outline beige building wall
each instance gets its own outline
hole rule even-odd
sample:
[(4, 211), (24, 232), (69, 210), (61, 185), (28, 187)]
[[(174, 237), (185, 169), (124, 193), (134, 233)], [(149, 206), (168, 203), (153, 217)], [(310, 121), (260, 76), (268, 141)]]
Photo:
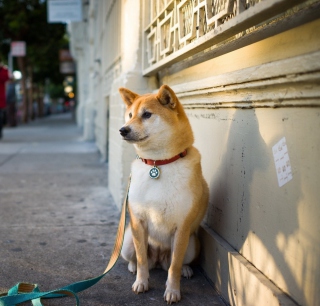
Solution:
[[(78, 85), (77, 88), (77, 92), (78, 100), (77, 98), (76, 118), (77, 124), (82, 128), (84, 124), (84, 113), (85, 101), (87, 100), (89, 87), (88, 80), (88, 73), (89, 69), (88, 66), (89, 62), (87, 59), (87, 51), (89, 48), (87, 44), (88, 38), (88, 29), (84, 22), (70, 23), (67, 29), (72, 37), (71, 52), (77, 63), (76, 76)], [(87, 9), (84, 9), (84, 14), (87, 15)]]
[[(239, 275), (232, 269), (232, 257), (222, 266), (221, 254), (216, 254), (218, 241), (209, 235), (211, 228), (250, 262), (269, 279), (301, 305), (318, 305), (320, 298), (317, 284), (320, 277), (320, 251), (319, 226), (320, 214), (319, 169), (315, 161), (320, 149), (320, 139), (317, 131), (320, 125), (319, 93), (320, 33), (319, 29), (320, 21), (317, 20), (306, 24), (195, 66), (163, 78), (165, 83), (171, 83), (185, 105), (195, 132), (196, 145), (202, 153), (204, 173), (209, 184), (211, 193), (209, 210), (205, 221), (208, 229), (203, 240), (206, 245), (209, 239), (214, 239), (215, 243), (209, 248), (204, 247), (203, 263), (207, 272), (229, 299), (230, 304), (243, 305), (265, 305), (267, 297), (259, 290), (249, 291), (253, 282), (247, 273), (243, 272)], [(285, 137), (292, 170), (292, 180), (279, 188), (272, 147)], [(182, 79), (191, 80), (188, 84), (178, 82)], [(212, 77), (208, 77), (208, 71), (213, 71)], [(200, 78), (203, 70), (204, 78)]]
[[(140, 23), (142, 3), (137, 0), (128, 1), (124, 0), (119, 1), (111, 0), (107, 1), (93, 0), (84, 4), (84, 21), (80, 23), (75, 23), (70, 26), (71, 46), (72, 52), (77, 61), (78, 71), (77, 75), (79, 84), (87, 84), (79, 89), (79, 98), (77, 110), (78, 124), (83, 127), (83, 140), (95, 140), (101, 154), (101, 159), (109, 163), (109, 184), (110, 190), (116, 202), (121, 205), (130, 170), (130, 165), (135, 156), (133, 148), (121, 140), (119, 130), (124, 122), (124, 105), (118, 93), (118, 87), (128, 87), (134, 91), (142, 93), (156, 88), (154, 76), (146, 78), (142, 76), (142, 61), (141, 27)], [(132, 23), (132, 19), (138, 21)]]
[[(186, 108), (195, 133), (195, 145), (201, 150), (204, 173), (210, 187), (210, 202), (206, 220), (207, 231), (203, 235), (204, 248), (203, 263), (207, 272), (232, 305), (266, 305), (267, 298), (261, 290), (251, 290), (253, 282), (248, 273), (232, 270), (232, 256), (222, 265), (224, 254), (217, 254), (219, 241), (211, 233), (210, 228), (225, 240), (235, 250), (300, 305), (317, 305), (320, 300), (318, 285), (320, 278), (320, 244), (319, 169), (316, 161), (320, 151), (320, 139), (317, 131), (320, 126), (320, 73), (320, 20), (316, 20), (227, 54), (164, 77), (163, 82), (172, 85)], [(285, 136), (292, 172), (292, 180), (283, 186), (279, 187), (272, 148)], [(180, 81), (191, 80), (187, 84)]]
[[(88, 33), (88, 40), (83, 42), (77, 57), (78, 69), (91, 71), (77, 81), (89, 85), (79, 95), (78, 119), (84, 128), (84, 136), (92, 131), (103, 160), (109, 163), (109, 189), (119, 206), (123, 199), (131, 162), (135, 155), (132, 147), (122, 141), (118, 131), (123, 123), (124, 107), (118, 92), (118, 87), (126, 87), (138, 93), (154, 91), (162, 84), (167, 84), (173, 88), (184, 105), (195, 133), (195, 146), (201, 151), (203, 171), (210, 188), (209, 208), (200, 233), (202, 242), (201, 265), (217, 289), (230, 305), (320, 305), (320, 292), (317, 286), (320, 282), (320, 211), (319, 170), (320, 139), (317, 131), (320, 125), (320, 1), (297, 1), (277, 0), (253, 1), (233, 0), (238, 5), (231, 8), (235, 16), (207, 30), (204, 40), (199, 33), (181, 46), (177, 40), (179, 28), (174, 24), (185, 5), (190, 10), (190, 2), (197, 6), (199, 17), (203, 16), (205, 1), (142, 1), (137, 0), (103, 1), (90, 1), (87, 25), (82, 25)], [(286, 160), (285, 166), (292, 170), (281, 187), (278, 181), (283, 165), (274, 164), (278, 154)], [(74, 35), (74, 45), (81, 45)]]

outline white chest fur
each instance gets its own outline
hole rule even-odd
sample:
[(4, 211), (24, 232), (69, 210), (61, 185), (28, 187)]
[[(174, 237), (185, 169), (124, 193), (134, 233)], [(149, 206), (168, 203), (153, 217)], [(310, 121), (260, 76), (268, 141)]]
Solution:
[(138, 218), (146, 223), (148, 227), (149, 236), (154, 242), (170, 247), (171, 237), (176, 228), (180, 226), (190, 211), (194, 202), (194, 198), (190, 187), (192, 174), (194, 170), (194, 161), (198, 158), (188, 158), (189, 156), (166, 165), (159, 166), (161, 173), (159, 179), (153, 179), (149, 177), (149, 172), (152, 167), (143, 163), (141, 160), (135, 160), (132, 164), (132, 176), (129, 194), (129, 203), (131, 212)]

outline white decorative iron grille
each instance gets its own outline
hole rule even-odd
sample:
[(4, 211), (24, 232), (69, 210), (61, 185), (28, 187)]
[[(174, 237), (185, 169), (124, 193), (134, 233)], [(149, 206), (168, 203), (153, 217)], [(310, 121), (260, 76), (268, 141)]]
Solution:
[[(257, 24), (260, 20), (262, 22), (305, 0), (144, 0), (144, 9), (146, 18), (146, 22), (144, 30), (144, 75), (150, 75), (167, 66), (207, 48)], [(228, 22), (234, 20), (234, 22)]]

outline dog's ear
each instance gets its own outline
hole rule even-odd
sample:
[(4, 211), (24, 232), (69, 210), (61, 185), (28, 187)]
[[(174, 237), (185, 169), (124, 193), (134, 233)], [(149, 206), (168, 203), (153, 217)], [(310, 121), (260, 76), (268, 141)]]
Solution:
[(130, 107), (136, 98), (140, 96), (139, 95), (125, 88), (121, 87), (120, 89), (119, 87), (119, 92), (121, 96), (127, 107)]
[(177, 98), (174, 92), (170, 87), (166, 85), (162, 85), (160, 88), (158, 93), (156, 97), (162, 105), (170, 107), (172, 109), (174, 109), (176, 107), (178, 99)]

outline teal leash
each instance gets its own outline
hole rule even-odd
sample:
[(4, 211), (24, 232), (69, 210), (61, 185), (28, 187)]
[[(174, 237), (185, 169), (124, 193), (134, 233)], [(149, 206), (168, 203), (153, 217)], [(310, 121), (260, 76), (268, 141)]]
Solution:
[(45, 292), (41, 292), (37, 284), (21, 283), (17, 284), (6, 292), (2, 293), (0, 291), (0, 306), (15, 306), (18, 304), (28, 301), (32, 302), (33, 306), (44, 306), (41, 302), (41, 298), (47, 299), (56, 298), (62, 298), (68, 296), (73, 296), (76, 300), (76, 306), (80, 306), (80, 301), (77, 293), (81, 292), (91, 287), (101, 280), (114, 266), (120, 255), (124, 236), (126, 220), (126, 213), (131, 176), (130, 175), (126, 195), (122, 207), (120, 219), (116, 237), (112, 254), (106, 269), (102, 274), (94, 278), (73, 283), (64, 287), (50, 291)]

